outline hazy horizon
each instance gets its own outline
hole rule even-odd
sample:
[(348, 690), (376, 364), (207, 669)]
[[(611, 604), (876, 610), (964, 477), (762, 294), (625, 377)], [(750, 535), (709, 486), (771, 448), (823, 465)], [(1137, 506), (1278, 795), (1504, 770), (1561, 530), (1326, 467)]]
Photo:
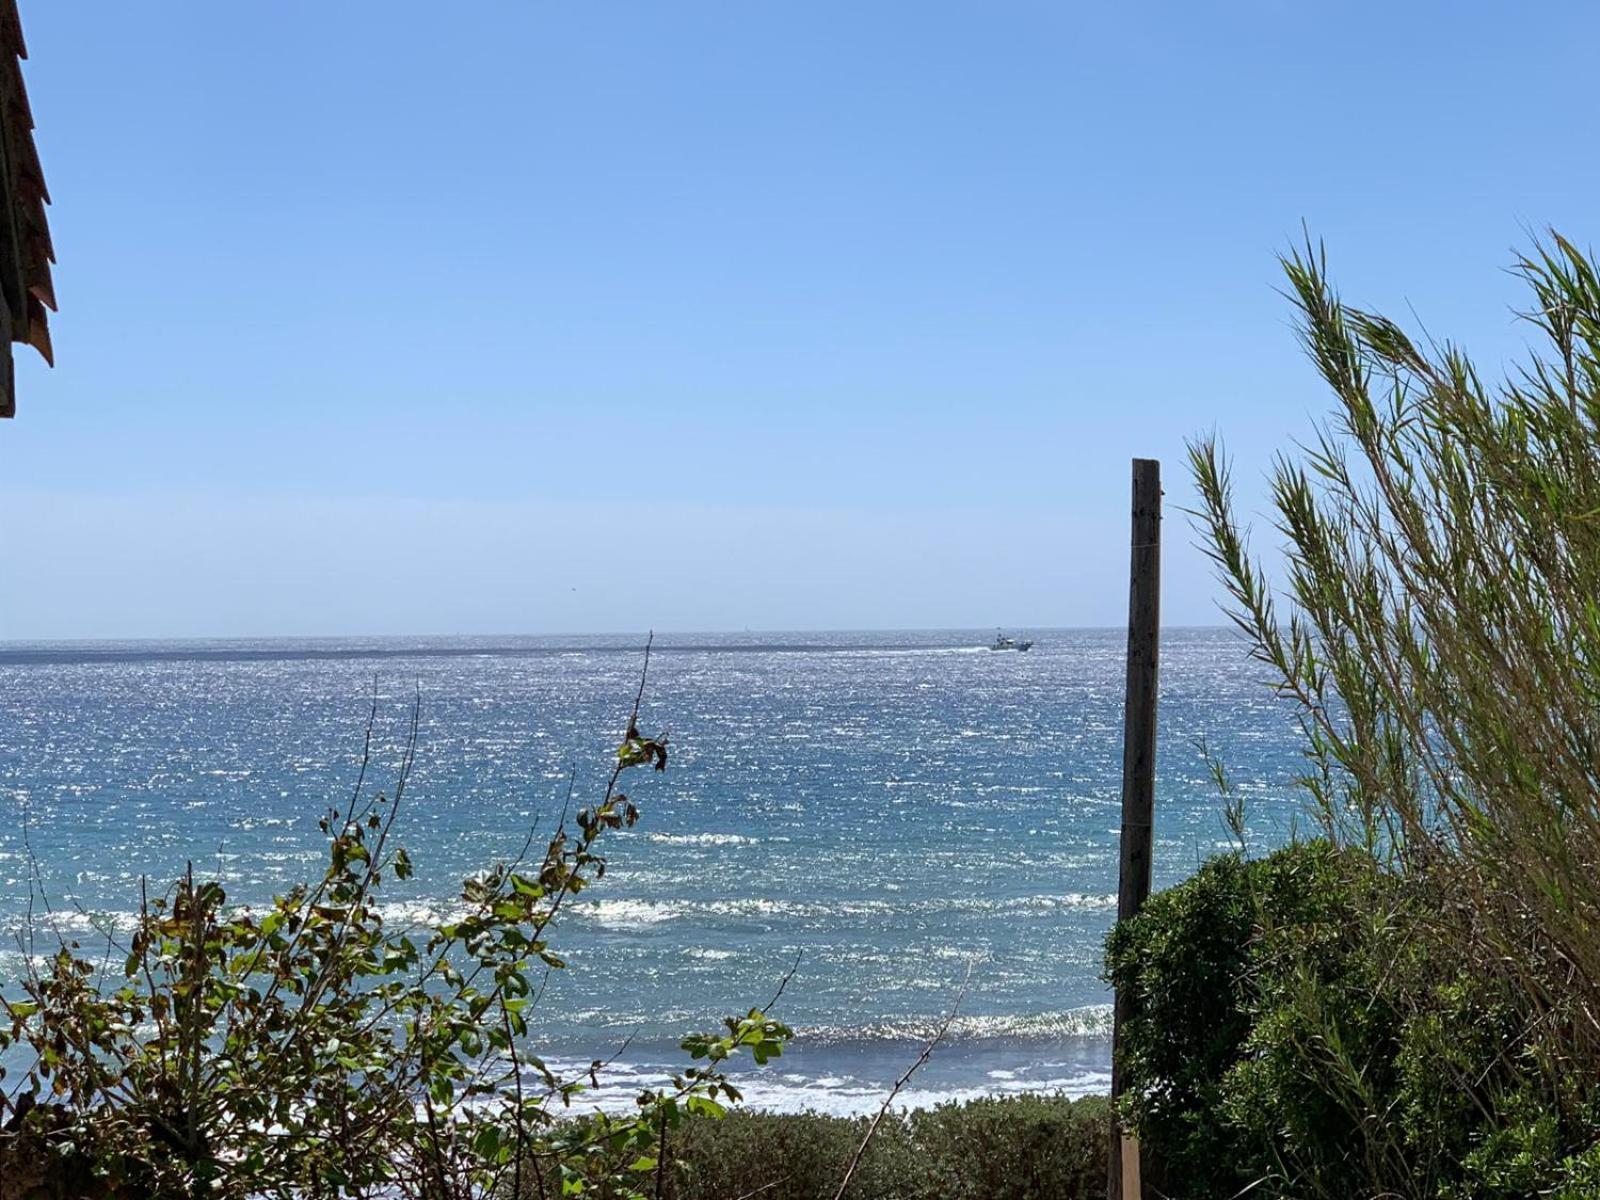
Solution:
[(1600, 8), (1559, 2), (1528, 14), (1488, 3), (1350, 4), (1338, 13), (1263, 0), (1226, 6), (907, 3), (746, 7), (692, 0), (662, 8), (285, 1), (267, 8), (185, 0), (156, 5), (24, 3), (28, 81), (58, 257), (54, 371), (19, 353), (17, 418), (0, 424), (0, 639), (214, 637), (602, 628), (805, 629), (1116, 626), (1127, 606), (1129, 459), (1161, 458), (1167, 481), (1166, 615), (1177, 626), (1217, 624), (1217, 589), (1188, 525), (1184, 441), (1214, 428), (1235, 454), (1242, 508), (1260, 514), (1272, 454), (1311, 434), (1330, 399), (1296, 342), (1275, 258), (1309, 236), (1326, 241), (1332, 276), (1348, 299), (1465, 346), (1490, 380), (1529, 340), (1511, 253), (1546, 225), (1590, 242), (1600, 161), (1576, 154)]
[[(0, 647), (84, 644), (289, 643), (374, 641), (381, 642), (475, 641), (491, 651), (497, 638), (509, 642), (555, 638), (614, 639), (624, 649), (633, 638), (642, 652), (647, 637), (657, 639), (656, 649), (676, 649), (671, 640), (698, 637), (749, 637), (765, 639), (794, 636), (985, 634), (996, 631), (1045, 635), (1058, 634), (1121, 632), (1126, 624), (1052, 626), (967, 624), (933, 627), (864, 627), (846, 628), (623, 630), (552, 630), (513, 632), (454, 633), (426, 632), (366, 633), (355, 631), (295, 634), (266, 633), (217, 635), (197, 634), (178, 636), (121, 636), (17, 638), (0, 636)], [(1163, 632), (1228, 630), (1233, 627), (1225, 621), (1204, 624), (1163, 624)]]

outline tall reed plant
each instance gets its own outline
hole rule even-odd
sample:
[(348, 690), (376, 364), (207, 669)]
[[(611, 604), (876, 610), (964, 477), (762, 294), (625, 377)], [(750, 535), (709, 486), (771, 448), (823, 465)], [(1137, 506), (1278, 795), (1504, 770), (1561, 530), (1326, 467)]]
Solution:
[(1411, 934), (1479, 979), (1498, 981), (1519, 998), (1517, 1028), (1497, 1049), (1565, 1115), (1591, 1113), (1600, 1080), (1600, 275), (1593, 257), (1554, 233), (1514, 264), (1531, 297), (1526, 319), (1538, 337), (1524, 362), (1490, 382), (1454, 344), (1412, 337), (1390, 318), (1344, 303), (1330, 282), (1323, 250), (1310, 244), (1282, 261), (1304, 346), (1335, 398), (1332, 415), (1308, 444), (1278, 458), (1271, 476), (1272, 524), (1282, 540), (1281, 571), (1256, 559), (1233, 493), (1228, 462), (1214, 437), (1190, 446), (1203, 539), (1229, 595), (1229, 614), (1300, 713), (1307, 757), (1305, 782), (1332, 839), (1368, 852), (1401, 878), (1424, 879), (1439, 903), (1407, 917)]

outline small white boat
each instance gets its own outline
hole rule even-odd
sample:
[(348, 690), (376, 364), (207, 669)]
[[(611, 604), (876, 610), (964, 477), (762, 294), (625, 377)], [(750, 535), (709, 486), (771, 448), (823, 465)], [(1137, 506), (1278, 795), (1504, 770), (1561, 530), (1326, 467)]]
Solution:
[(997, 631), (994, 641), (990, 644), (989, 649), (993, 651), (1002, 651), (1006, 650), (1019, 651), (1029, 651), (1034, 643), (1030, 640), (1015, 640)]

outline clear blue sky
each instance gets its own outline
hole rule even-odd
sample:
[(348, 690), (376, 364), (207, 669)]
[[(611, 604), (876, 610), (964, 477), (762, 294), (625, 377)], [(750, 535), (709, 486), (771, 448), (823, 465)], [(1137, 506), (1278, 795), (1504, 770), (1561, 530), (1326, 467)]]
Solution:
[[(1057, 2), (639, 3), (23, 0), (32, 91), (59, 252), (56, 370), (21, 361), (19, 417), (0, 427), (0, 637), (64, 637), (1115, 624), (1125, 618), (1128, 458), (1165, 459), (1172, 508), (1191, 502), (1180, 459), (1186, 436), (1218, 427), (1253, 493), (1274, 448), (1307, 431), (1325, 399), (1293, 341), (1273, 262), (1305, 223), (1326, 242), (1345, 294), (1467, 342), (1492, 370), (1524, 343), (1505, 266), (1528, 229), (1553, 224), (1583, 243), (1598, 239), (1592, 76), (1600, 13), (1594, 4), (1382, 3), (1065, 4)], [(1213, 623), (1215, 590), (1177, 512), (1169, 523), (1168, 621)]]

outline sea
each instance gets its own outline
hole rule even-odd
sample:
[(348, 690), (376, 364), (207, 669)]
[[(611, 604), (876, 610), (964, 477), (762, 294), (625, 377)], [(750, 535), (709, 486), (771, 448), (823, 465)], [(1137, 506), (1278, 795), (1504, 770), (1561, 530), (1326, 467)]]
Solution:
[[(911, 1105), (1029, 1091), (1089, 1094), (1108, 1089), (1110, 1008), (1101, 950), (1116, 907), (1125, 631), (1009, 630), (1036, 643), (1028, 653), (990, 651), (991, 630), (654, 635), (639, 715), (642, 731), (669, 735), (669, 769), (624, 775), (641, 822), (608, 838), (608, 872), (559, 918), (554, 944), (570, 965), (551, 976), (531, 1038), (558, 1070), (611, 1060), (586, 1103), (618, 1107), (682, 1062), (680, 1037), (767, 1001), (787, 975), (777, 1014), (797, 1032), (781, 1060), (738, 1071), (750, 1102), (772, 1110), (853, 1113), (874, 1109), (953, 1007), (946, 1037), (898, 1098)], [(461, 878), (546, 837), (568, 801), (580, 806), (601, 794), (644, 671), (646, 634), (606, 636), (0, 644), (0, 989), (16, 986), (29, 920), (94, 946), (133, 921), (141, 885), (159, 893), (186, 867), (223, 882), (231, 902), (254, 905), (320, 872), (326, 849), (317, 818), (353, 788), (375, 704), (370, 784), (391, 788), (419, 704), (417, 757), (396, 829), (417, 870), (407, 885), (385, 889), (384, 918), (396, 929), (444, 916), (457, 906)], [(1234, 842), (1206, 755), (1223, 763), (1244, 806), (1248, 849), (1267, 850), (1307, 824), (1295, 781), (1303, 766), (1294, 714), (1230, 630), (1169, 628), (1162, 642), (1154, 885), (1167, 887)]]

